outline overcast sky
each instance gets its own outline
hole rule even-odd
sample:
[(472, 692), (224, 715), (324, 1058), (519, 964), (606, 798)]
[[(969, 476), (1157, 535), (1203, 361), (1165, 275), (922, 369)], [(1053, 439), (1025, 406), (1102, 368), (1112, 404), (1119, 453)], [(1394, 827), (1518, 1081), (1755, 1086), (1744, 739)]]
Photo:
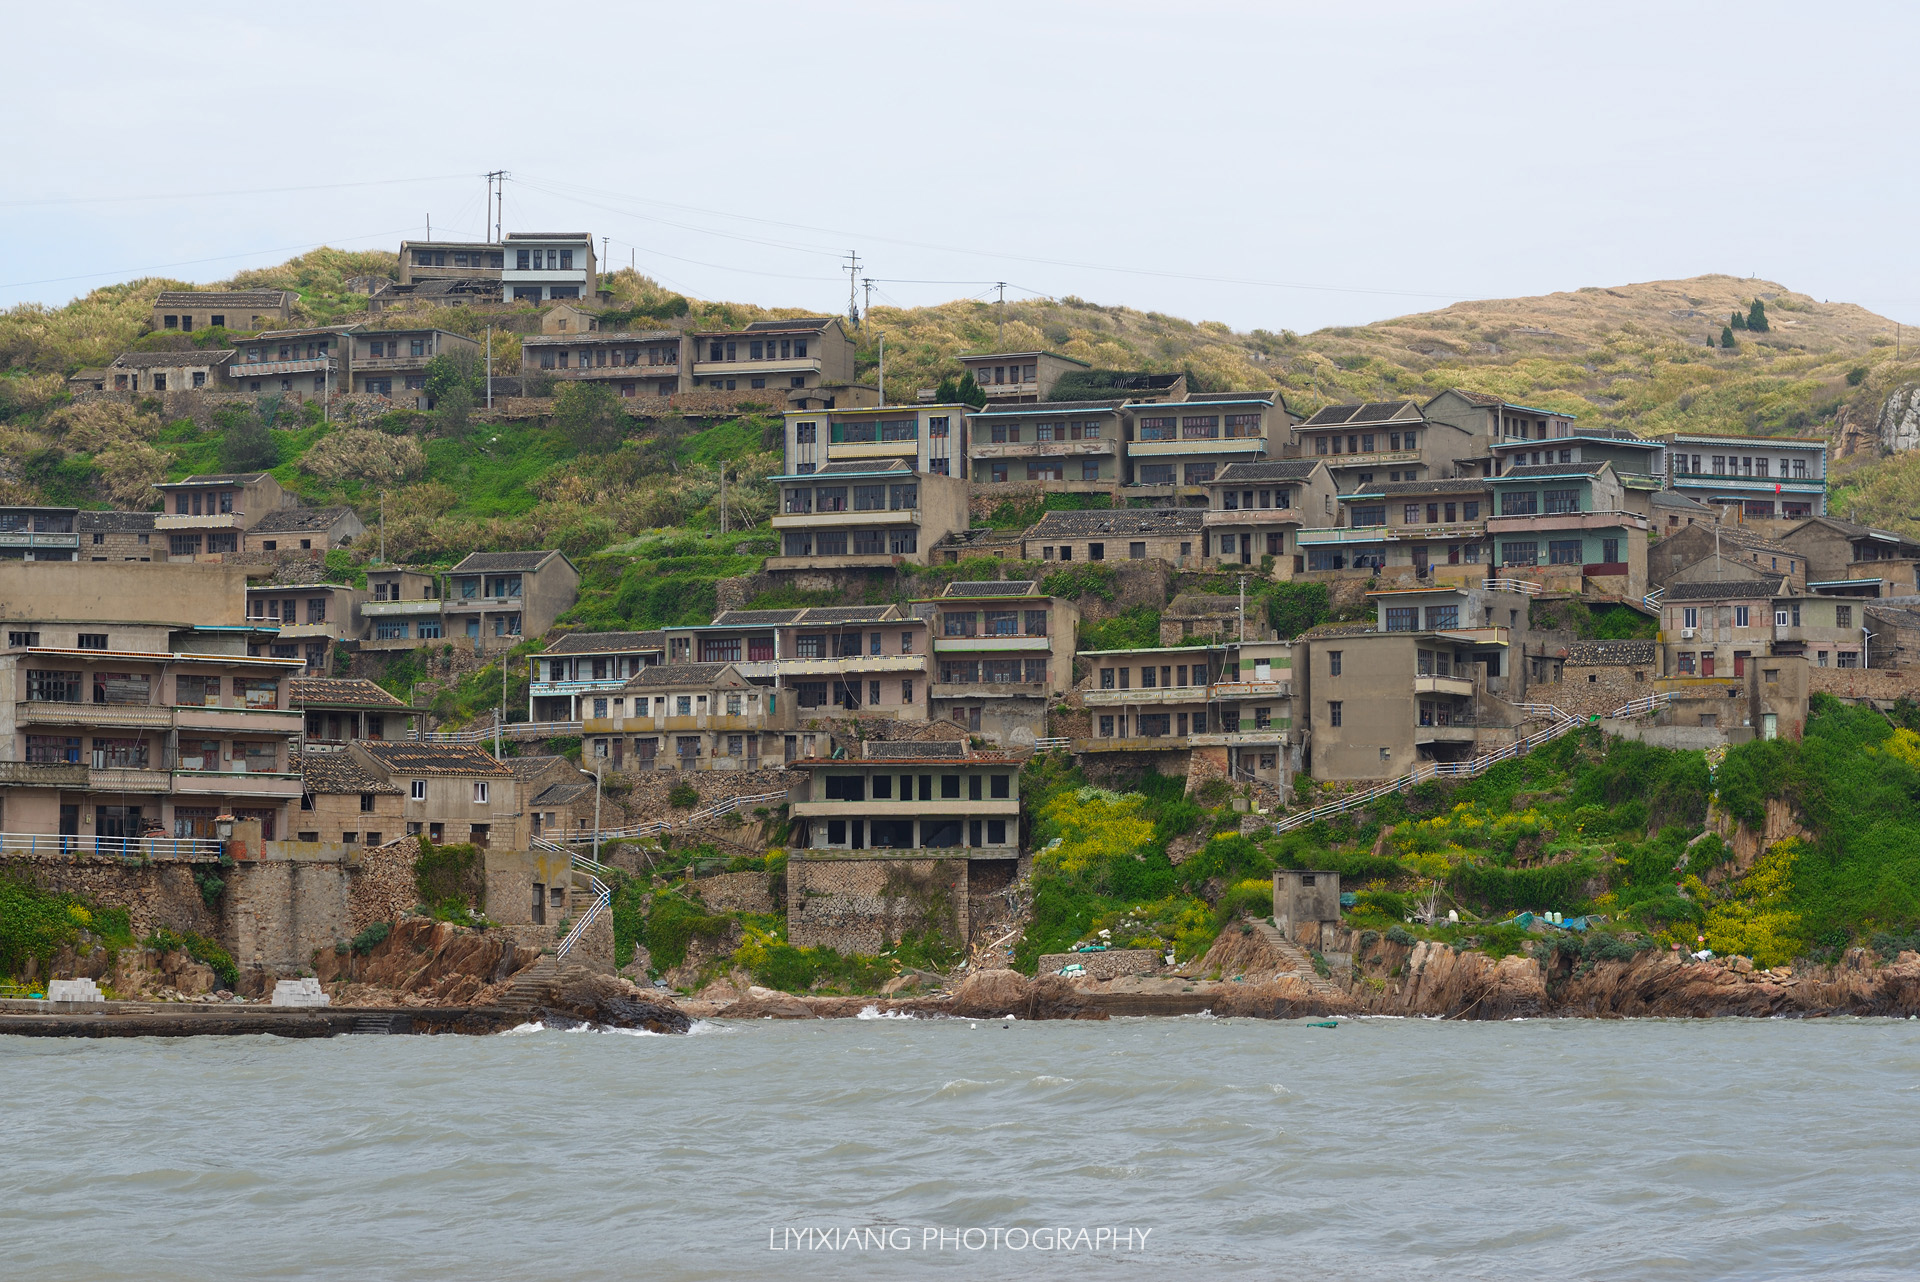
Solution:
[(610, 241), (610, 257), (696, 296), (838, 311), (847, 301), (842, 255), (855, 248), (878, 301), (911, 305), (973, 295), (1074, 295), (1232, 325), (1301, 331), (1424, 310), (1451, 302), (1719, 272), (1762, 277), (1920, 323), (1920, 267), (1900, 247), (1914, 203), (1909, 77), (1898, 69), (1920, 34), (1920, 8), (1890, 4), (1194, 3), (763, 3), (552, 6), (521, 3), (96, 4), (6, 4), (8, 162), (0, 179), (0, 304), (63, 301), (104, 283), (154, 274), (207, 282), (317, 246), (393, 249), (405, 237), (480, 237), (487, 169), (507, 170), (504, 230), (587, 230)]

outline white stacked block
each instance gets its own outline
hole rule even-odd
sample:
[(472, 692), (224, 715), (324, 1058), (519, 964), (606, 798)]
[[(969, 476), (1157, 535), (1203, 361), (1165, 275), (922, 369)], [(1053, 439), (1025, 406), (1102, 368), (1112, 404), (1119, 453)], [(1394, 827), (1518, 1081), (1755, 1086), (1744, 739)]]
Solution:
[(47, 998), (51, 1001), (75, 1001), (102, 1002), (106, 1000), (93, 978), (50, 980), (47, 986)]
[(330, 1005), (330, 1000), (317, 979), (309, 977), (295, 980), (284, 979), (277, 981), (272, 998), (272, 1005), (295, 1007), (324, 1007)]

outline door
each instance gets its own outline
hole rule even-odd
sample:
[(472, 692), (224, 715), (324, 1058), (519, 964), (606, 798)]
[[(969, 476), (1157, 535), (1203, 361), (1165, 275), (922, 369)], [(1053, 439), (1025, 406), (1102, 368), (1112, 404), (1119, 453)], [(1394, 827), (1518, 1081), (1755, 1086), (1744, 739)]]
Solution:
[(1746, 673), (1746, 668), (1750, 653), (1746, 651), (1736, 651), (1734, 655), (1734, 677), (1744, 677)]
[(625, 740), (616, 736), (612, 741), (612, 762), (614, 769), (619, 770), (623, 763), (623, 751)]
[(1715, 654), (1710, 651), (1703, 651), (1700, 658), (1701, 666), (1700, 676), (1705, 677), (1711, 677), (1715, 675)]
[(1429, 565), (1429, 551), (1425, 545), (1417, 545), (1412, 549), (1413, 564), (1417, 576), (1422, 577), (1427, 576)]

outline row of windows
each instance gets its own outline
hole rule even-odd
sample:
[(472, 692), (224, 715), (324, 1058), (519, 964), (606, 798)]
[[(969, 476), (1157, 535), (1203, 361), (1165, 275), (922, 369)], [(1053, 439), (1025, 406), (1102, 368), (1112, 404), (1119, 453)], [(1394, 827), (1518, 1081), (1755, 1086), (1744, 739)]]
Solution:
[[(1029, 481), (1061, 481), (1066, 479), (1067, 462), (1062, 459), (1039, 459), (1025, 462), (1025, 479)], [(1084, 481), (1098, 481), (1102, 479), (1101, 462), (1097, 459), (1083, 459), (1078, 461), (1078, 479)], [(996, 484), (1010, 481), (1011, 464), (1002, 462), (992, 462), (987, 465), (988, 479)]]
[[(298, 599), (250, 597), (247, 603), (249, 619), (265, 619), (292, 624), (298, 621)], [(324, 597), (307, 598), (306, 622), (310, 624), (323, 623), (327, 621), (328, 598)]]
[[(792, 687), (799, 708), (837, 707), (857, 711), (862, 705), (862, 691), (864, 685), (866, 706), (881, 706), (883, 682), (877, 679), (864, 682), (857, 680), (837, 680), (830, 682), (795, 682)], [(903, 705), (913, 705), (915, 698), (915, 682), (911, 679), (902, 679), (900, 701)]]
[[(401, 347), (402, 340), (367, 340), (369, 358), (397, 358), (402, 356)], [(413, 338), (406, 341), (408, 347), (407, 356), (420, 357), (428, 355), (429, 340), (425, 338)]]
[(956, 638), (980, 636), (1016, 636), (1043, 637), (1047, 635), (1048, 614), (1046, 610), (987, 610), (975, 611), (942, 612), (942, 635)]
[(1243, 491), (1223, 491), (1221, 495), (1221, 509), (1230, 511), (1243, 509), (1253, 510), (1257, 504), (1258, 509), (1287, 509), (1292, 507), (1293, 492), (1291, 488), (1282, 488), (1275, 490)]
[[(1802, 627), (1801, 602), (1795, 601), (1774, 607), (1774, 627)], [(1834, 604), (1834, 628), (1853, 628), (1853, 608), (1851, 604)], [(1750, 627), (1751, 607), (1747, 605), (1731, 606), (1731, 625), (1737, 627)], [(1701, 607), (1681, 607), (1681, 627), (1696, 628), (1700, 626)], [(1722, 607), (1721, 626), (1727, 624), (1726, 607)], [(1709, 623), (1713, 620), (1710, 612)]]
[(917, 508), (917, 483), (839, 486), (799, 487), (786, 490), (784, 509), (786, 514), (832, 513), (850, 511), (912, 510)]
[(205, 740), (182, 737), (171, 761), (146, 738), (92, 736), (83, 758), (82, 738), (75, 736), (28, 734), (26, 738), (26, 761), (40, 764), (89, 764), (96, 769), (164, 769), (234, 773), (272, 773), (278, 770), (280, 755), (278, 741), (231, 741)]
[[(1204, 688), (1209, 682), (1210, 667), (1203, 662), (1190, 665), (1143, 665), (1139, 668), (1141, 689), (1189, 687)], [(1130, 690), (1135, 668), (1128, 666), (1099, 668), (1099, 688), (1103, 690)], [(1212, 670), (1215, 677), (1219, 675), (1217, 670)]]
[[(967, 800), (1011, 799), (1011, 775), (910, 774), (899, 774), (898, 801), (958, 800), (962, 798), (963, 778)], [(867, 801), (869, 789), (873, 800), (896, 800), (895, 775), (875, 774), (827, 774), (822, 781), (825, 801)]]
[[(1171, 736), (1202, 735), (1209, 732), (1209, 713), (1203, 709), (1190, 712), (1142, 712), (1131, 717), (1135, 737), (1156, 738)], [(1101, 738), (1128, 737), (1129, 715), (1116, 713), (1097, 717), (1097, 734)], [(1288, 718), (1275, 719), (1268, 707), (1255, 707), (1252, 716), (1252, 728), (1261, 730), (1286, 728), (1291, 724)], [(1219, 732), (1229, 734), (1242, 732), (1242, 718), (1239, 709), (1221, 710), (1218, 715)], [(1262, 768), (1272, 769), (1274, 762), (1270, 755), (1262, 754)]]
[[(504, 269), (504, 251), (478, 251), (470, 252), (415, 249), (413, 253), (413, 266), (441, 267), (445, 266)], [(525, 270), (528, 251), (520, 251), (521, 268)]]
[(1767, 457), (1747, 455), (1707, 455), (1676, 453), (1674, 457), (1674, 473), (1717, 476), (1767, 478), (1771, 475), (1780, 479), (1808, 480), (1808, 460), (1804, 458), (1778, 458), (1776, 471), (1770, 471), (1775, 462)]
[(276, 348), (255, 346), (246, 348), (246, 363), (258, 363), (274, 361), (290, 361), (304, 359), (326, 359), (329, 355), (330, 340), (322, 339), (305, 344), (305, 356), (299, 343), (281, 344)]
[[(185, 331), (191, 331), (194, 327), (194, 318), (191, 314), (179, 315), (168, 314), (163, 316), (163, 326), (167, 329), (179, 328)], [(209, 324), (214, 327), (223, 327), (227, 324), (225, 314), (212, 314), (209, 319)]]
[(1505, 516), (1536, 515), (1543, 511), (1547, 514), (1571, 514), (1580, 512), (1580, 491), (1576, 489), (1551, 489), (1543, 492), (1527, 491), (1503, 492), (1500, 496), (1500, 515)]
[[(115, 390), (139, 390), (139, 374), (115, 374)], [(168, 374), (161, 372), (152, 372), (149, 376), (149, 391), (168, 391)], [(195, 370), (190, 373), (190, 384), (192, 388), (203, 388), (207, 386), (207, 372)]]
[[(35, 702), (80, 703), (90, 690), (92, 704), (145, 705), (152, 703), (153, 678), (151, 674), (97, 672), (84, 676), (79, 672), (30, 669), (27, 675), (27, 700)], [(260, 709), (279, 708), (279, 681), (271, 678), (222, 678), (218, 676), (180, 675), (175, 678), (176, 703), (180, 706), (220, 706), (223, 680), (230, 682), (233, 706)]]
[[(1103, 424), (1097, 421), (1077, 421), (1073, 422), (1042, 422), (1033, 425), (1033, 440), (1037, 442), (1103, 439)], [(1018, 423), (1008, 424), (993, 424), (987, 429), (991, 443), (1020, 443), (1022, 439), (1023, 425)]]
[(568, 349), (541, 349), (539, 367), (545, 369), (567, 369), (577, 354), (577, 368), (613, 368), (648, 366), (677, 366), (678, 346), (669, 345), (644, 348), (636, 347), (603, 347), (584, 350), (572, 355)]
[(1383, 434), (1367, 433), (1345, 435), (1337, 434), (1323, 434), (1314, 436), (1316, 455), (1367, 454), (1376, 452), (1377, 442), (1384, 440), (1387, 451), (1413, 450), (1418, 448), (1419, 431), (1413, 430)]
[(1047, 679), (1048, 662), (1044, 658), (941, 661), (940, 679), (943, 684), (1044, 684)]
[(808, 339), (784, 339), (760, 341), (711, 340), (708, 347), (709, 362), (734, 361), (739, 359), (740, 349), (745, 347), (748, 360), (805, 359), (808, 355)]
[(917, 553), (917, 530), (912, 528), (886, 530), (824, 531), (786, 532), (783, 537), (783, 555), (791, 557), (849, 555), (849, 545), (853, 555), (912, 555)]
[[(1073, 560), (1073, 547), (1069, 543), (1056, 546), (1046, 545), (1042, 547), (1042, 561), (1058, 560), (1064, 562)], [(1105, 561), (1106, 546), (1104, 542), (1087, 543), (1086, 559), (1090, 561)], [(1128, 560), (1144, 560), (1148, 558), (1147, 544), (1142, 541), (1128, 543)], [(1179, 544), (1179, 555), (1183, 558), (1191, 556), (1192, 544), (1184, 541)]]
[[(1385, 611), (1385, 626), (1387, 632), (1411, 632), (1420, 630), (1421, 607), (1408, 606), (1404, 607), (1387, 607)], [(1454, 605), (1424, 607), (1427, 630), (1433, 631), (1457, 628), (1459, 624), (1459, 607)], [(1333, 674), (1338, 675), (1337, 666)]]

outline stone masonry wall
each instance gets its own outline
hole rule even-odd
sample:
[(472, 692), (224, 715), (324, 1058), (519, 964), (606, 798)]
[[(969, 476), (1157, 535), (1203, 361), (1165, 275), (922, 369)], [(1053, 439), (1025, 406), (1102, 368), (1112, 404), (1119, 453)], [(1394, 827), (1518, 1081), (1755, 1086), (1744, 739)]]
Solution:
[(344, 850), (335, 858), (272, 859), (240, 865), (226, 871), (227, 887), (223, 900), (223, 938), (239, 966), (298, 971), (310, 967), (315, 953), (349, 937), (348, 880)]
[(1083, 966), (1088, 979), (1109, 979), (1125, 975), (1150, 973), (1161, 965), (1161, 956), (1150, 949), (1116, 949), (1103, 952), (1046, 954), (1039, 957), (1036, 975), (1044, 976), (1057, 974), (1063, 967), (1076, 963)]
[(757, 913), (771, 913), (778, 910), (773, 898), (770, 873), (749, 871), (689, 879), (688, 886), (698, 894), (709, 910)]
[[(1631, 701), (1654, 693), (1652, 679), (1658, 672), (1652, 665), (1636, 668), (1607, 665), (1584, 666), (1569, 661), (1563, 666), (1561, 682), (1536, 685), (1529, 691), (1536, 700), (1553, 704), (1573, 716), (1583, 717), (1609, 714)], [(1636, 671), (1643, 673), (1645, 679), (1636, 682), (1633, 678)]]
[(792, 857), (788, 865), (788, 934), (790, 942), (801, 947), (832, 947), (844, 953), (878, 954), (899, 940), (904, 932), (938, 928), (957, 946), (964, 946), (968, 936), (967, 863), (966, 859), (862, 860), (809, 860)]
[(1920, 668), (1868, 669), (1808, 668), (1809, 694), (1822, 693), (1845, 699), (1897, 700), (1901, 698), (1920, 701)]
[(9, 859), (0, 863), (0, 876), (23, 876), (44, 891), (78, 895), (103, 907), (126, 907), (135, 937), (144, 937), (161, 928), (219, 937), (221, 930), (219, 919), (207, 908), (189, 867), (181, 864), (128, 865), (116, 858), (88, 856), (77, 859)]

